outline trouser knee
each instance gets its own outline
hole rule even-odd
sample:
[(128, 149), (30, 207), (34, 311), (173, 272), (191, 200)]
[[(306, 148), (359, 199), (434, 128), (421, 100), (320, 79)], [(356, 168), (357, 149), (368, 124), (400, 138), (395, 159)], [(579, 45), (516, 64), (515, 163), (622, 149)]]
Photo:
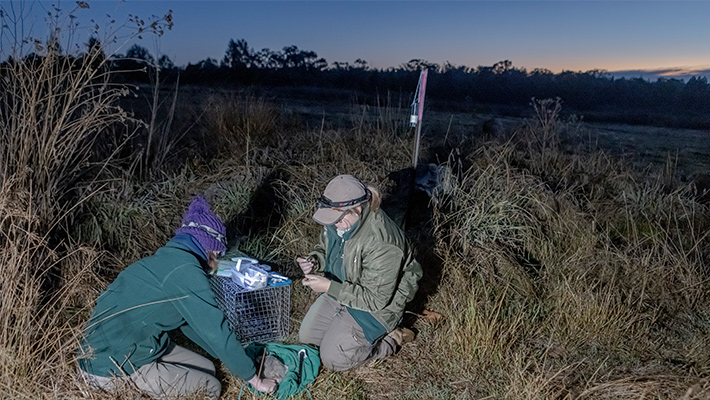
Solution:
[(343, 341), (339, 341), (335, 338), (324, 338), (320, 348), (320, 355), (323, 367), (335, 371), (343, 371), (352, 369), (361, 365), (368, 359), (370, 348), (368, 345), (363, 346), (356, 342)]
[(345, 371), (353, 368), (357, 365), (348, 360), (341, 354), (334, 354), (330, 352), (326, 353), (321, 352), (321, 362), (324, 368), (334, 371)]
[(314, 345), (319, 346), (322, 339), (322, 337), (318, 337), (317, 332), (313, 332), (315, 331), (309, 327), (302, 325), (299, 330), (299, 341), (302, 343)]

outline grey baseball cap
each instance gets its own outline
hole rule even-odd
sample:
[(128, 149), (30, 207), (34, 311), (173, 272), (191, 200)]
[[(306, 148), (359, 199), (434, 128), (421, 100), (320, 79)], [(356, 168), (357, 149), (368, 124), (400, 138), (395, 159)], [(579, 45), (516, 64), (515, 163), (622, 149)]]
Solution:
[(322, 196), (316, 200), (317, 205), (317, 209), (312, 218), (321, 225), (331, 225), (337, 222), (348, 210), (352, 209), (365, 202), (370, 201), (371, 193), (364, 184), (352, 175), (339, 175), (332, 179), (328, 184)]

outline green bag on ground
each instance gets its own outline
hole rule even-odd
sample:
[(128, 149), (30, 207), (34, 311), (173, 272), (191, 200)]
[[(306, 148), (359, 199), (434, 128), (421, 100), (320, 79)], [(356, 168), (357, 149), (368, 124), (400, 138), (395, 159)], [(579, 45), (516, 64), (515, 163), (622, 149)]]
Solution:
[[(319, 351), (306, 345), (291, 345), (276, 343), (252, 343), (245, 348), (246, 354), (254, 360), (257, 371), (261, 370), (261, 378), (270, 378), (279, 381), (274, 396), (281, 400), (300, 393), (305, 390), (307, 385), (316, 379), (320, 365)], [(257, 391), (250, 385), (251, 391)], [(265, 349), (267, 355), (263, 355)]]

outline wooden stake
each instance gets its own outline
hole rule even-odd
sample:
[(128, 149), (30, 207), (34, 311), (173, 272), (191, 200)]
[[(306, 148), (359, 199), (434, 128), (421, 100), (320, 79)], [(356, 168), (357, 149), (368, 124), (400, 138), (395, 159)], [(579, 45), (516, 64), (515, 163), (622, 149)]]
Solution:
[(258, 373), (257, 375), (258, 379), (262, 379), (262, 377), (261, 375), (264, 363), (265, 357), (267, 352), (265, 346), (262, 355), (262, 357)]

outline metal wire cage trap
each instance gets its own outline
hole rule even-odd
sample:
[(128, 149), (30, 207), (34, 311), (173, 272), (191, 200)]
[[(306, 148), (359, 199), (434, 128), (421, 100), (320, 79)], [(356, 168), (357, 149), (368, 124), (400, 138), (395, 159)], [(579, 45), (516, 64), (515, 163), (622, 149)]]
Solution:
[(252, 290), (247, 290), (237, 284), (227, 277), (217, 276), (211, 276), (210, 284), (215, 294), (217, 304), (224, 313), (231, 329), (237, 334), (243, 344), (254, 342), (268, 342), (275, 341), (285, 338), (289, 333), (290, 285), (280, 286), (267, 286), (263, 288)]

